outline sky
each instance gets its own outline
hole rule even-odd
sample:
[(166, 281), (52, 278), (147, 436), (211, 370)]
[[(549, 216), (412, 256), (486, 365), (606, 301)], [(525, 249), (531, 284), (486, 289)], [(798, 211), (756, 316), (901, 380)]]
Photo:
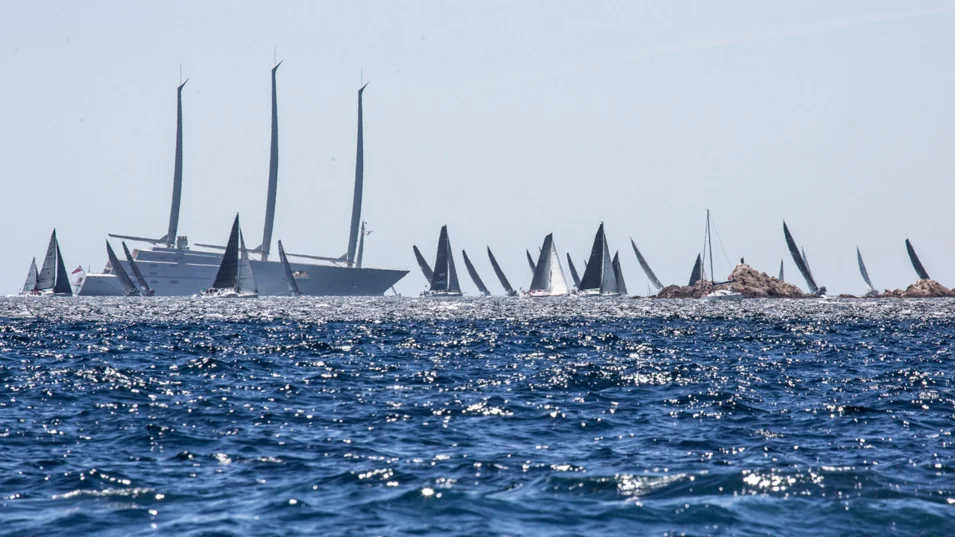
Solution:
[[(854, 254), (858, 245), (877, 288), (903, 288), (917, 279), (905, 253), (904, 240), (910, 237), (931, 277), (953, 287), (955, 167), (955, 1), (808, 0), (799, 2), (725, 1), (384, 1), (263, 3), (238, 0), (193, 2), (17, 2), (6, 5), (0, 25), (0, 121), (0, 159), (4, 171), (0, 216), (7, 241), (0, 269), (0, 293), (18, 292), (33, 256), (41, 259), (54, 226), (69, 270), (80, 264), (97, 272), (106, 264), (106, 233), (159, 237), (166, 233), (172, 187), (176, 86), (184, 78), (184, 184), (179, 232), (193, 243), (224, 243), (236, 211), (250, 242), (261, 242), (268, 174), (271, 68), (277, 58), (280, 160), (275, 233), (289, 251), (337, 257), (346, 251), (354, 176), (357, 89), (370, 80), (364, 95), (365, 191), (362, 219), (368, 221), (365, 267), (411, 269), (396, 290), (412, 295), (426, 287), (410, 248), (417, 243), (432, 263), (440, 226), (446, 223), (457, 255), (465, 248), (492, 291), (501, 292), (483, 250), (489, 244), (515, 287), (530, 285), (524, 249), (536, 252), (546, 234), (582, 268), (598, 224), (604, 221), (611, 249), (618, 249), (631, 293), (645, 293), (647, 284), (628, 243), (632, 236), (664, 284), (685, 284), (703, 241), (706, 208), (712, 213), (718, 278), (739, 259), (774, 276), (783, 257), (788, 279), (806, 288), (784, 246), (783, 218), (806, 251), (817, 282), (834, 292), (864, 293)], [(475, 292), (458, 259), (464, 291)]]

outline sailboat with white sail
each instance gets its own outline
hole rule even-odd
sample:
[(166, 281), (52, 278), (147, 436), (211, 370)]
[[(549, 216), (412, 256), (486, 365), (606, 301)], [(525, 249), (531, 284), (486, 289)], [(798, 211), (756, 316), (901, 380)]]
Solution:
[[(704, 242), (703, 257), (700, 261), (701, 276), (701, 282), (705, 280), (705, 262), (708, 258), (710, 266), (710, 284), (715, 287), (717, 284), (729, 282), (718, 282), (715, 280), (714, 257), (712, 245), (711, 221), (709, 208), (706, 212), (705, 241)], [(724, 288), (714, 290), (702, 297), (705, 300), (741, 300), (743, 297), (742, 293)], [(708, 248), (709, 254), (707, 259), (707, 250)]]
[(455, 266), (449, 237), (446, 225), (443, 225), (440, 232), (435, 262), (433, 268), (429, 290), (421, 294), (425, 296), (448, 297), (460, 297), (462, 294)]
[(36, 258), (34, 257), (31, 262), (27, 277), (22, 290), (21, 294), (31, 294), (35, 290), (37, 282), (38, 276), (38, 271), (36, 263)]
[(578, 289), (578, 295), (589, 296), (605, 295), (614, 296), (619, 294), (617, 280), (610, 255), (603, 224), (601, 223), (595, 236), (590, 257), (588, 261)]
[[(56, 234), (55, 228), (52, 233), (42, 267), (38, 273), (35, 272), (35, 259), (31, 265), (31, 269), (21, 294), (29, 296), (72, 296), (72, 290), (62, 257)], [(27, 289), (30, 282), (34, 282), (32, 288)]]
[(533, 297), (563, 296), (568, 294), (569, 290), (562, 269), (559, 256), (553, 241), (553, 233), (545, 237), (538, 260), (536, 264), (533, 278), (526, 296)]
[(215, 281), (211, 287), (202, 291), (199, 295), (205, 298), (252, 298), (258, 296), (258, 291), (245, 244), (239, 225), (239, 216), (236, 215), (225, 251)]
[(617, 284), (618, 294), (622, 296), (626, 296), (629, 294), (627, 289), (619, 259), (619, 252), (616, 252), (612, 260), (612, 267)]

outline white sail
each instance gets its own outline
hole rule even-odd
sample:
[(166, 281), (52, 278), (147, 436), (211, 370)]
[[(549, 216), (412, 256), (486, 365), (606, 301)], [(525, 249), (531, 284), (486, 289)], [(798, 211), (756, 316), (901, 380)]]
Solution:
[(550, 255), (550, 292), (551, 296), (567, 295), (569, 290), (561, 265), (559, 256), (553, 242), (551, 242)]
[(240, 244), (240, 256), (236, 289), (237, 294), (258, 294), (258, 289), (254, 277), (251, 266), (243, 235), (240, 230), (239, 234)]

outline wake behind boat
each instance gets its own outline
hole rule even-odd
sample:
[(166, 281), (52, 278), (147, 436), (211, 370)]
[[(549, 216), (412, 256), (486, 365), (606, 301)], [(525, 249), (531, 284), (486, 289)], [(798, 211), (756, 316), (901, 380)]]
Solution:
[(199, 295), (204, 298), (253, 298), (258, 296), (258, 291), (246, 248), (239, 224), (239, 216), (236, 215), (225, 251), (215, 280), (212, 287), (204, 290)]

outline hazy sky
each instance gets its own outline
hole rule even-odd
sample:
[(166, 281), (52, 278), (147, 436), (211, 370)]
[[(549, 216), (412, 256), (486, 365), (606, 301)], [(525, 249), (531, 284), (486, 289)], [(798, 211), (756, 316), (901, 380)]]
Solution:
[[(107, 232), (160, 237), (166, 233), (173, 169), (176, 88), (181, 74), (190, 80), (184, 91), (184, 188), (179, 231), (193, 242), (224, 242), (236, 210), (250, 243), (260, 243), (268, 172), (270, 74), (274, 49), (284, 62), (278, 73), (280, 160), (275, 236), (291, 251), (336, 256), (346, 252), (355, 159), (356, 95), (363, 69), (365, 81), (365, 218), (374, 232), (366, 243), (365, 266), (412, 269), (397, 290), (414, 294), (425, 286), (410, 249), (417, 243), (432, 261), (440, 225), (448, 223), (454, 250), (467, 249), (488, 285), (500, 292), (483, 250), (489, 243), (515, 286), (530, 285), (523, 249), (535, 250), (551, 230), (560, 253), (570, 251), (581, 268), (599, 221), (605, 221), (611, 248), (619, 249), (631, 292), (646, 292), (646, 281), (628, 245), (632, 235), (664, 283), (685, 283), (702, 243), (705, 208), (710, 208), (728, 257), (774, 274), (784, 256), (789, 279), (805, 287), (786, 251), (781, 228), (784, 217), (807, 253), (818, 282), (833, 292), (864, 292), (854, 256), (860, 246), (876, 287), (901, 288), (917, 279), (903, 248), (910, 237), (932, 277), (955, 287), (953, 200), (955, 196), (955, 1), (735, 1), (579, 2), (485, 1), (467, 2), (9, 2), (0, 21), (2, 207), (6, 246), (0, 269), (0, 290), (11, 294), (20, 288), (32, 256), (42, 257), (52, 228), (56, 227), (69, 271), (79, 264), (102, 270)], [(718, 246), (718, 277), (730, 271)], [(466, 292), (475, 290), (457, 259)]]

